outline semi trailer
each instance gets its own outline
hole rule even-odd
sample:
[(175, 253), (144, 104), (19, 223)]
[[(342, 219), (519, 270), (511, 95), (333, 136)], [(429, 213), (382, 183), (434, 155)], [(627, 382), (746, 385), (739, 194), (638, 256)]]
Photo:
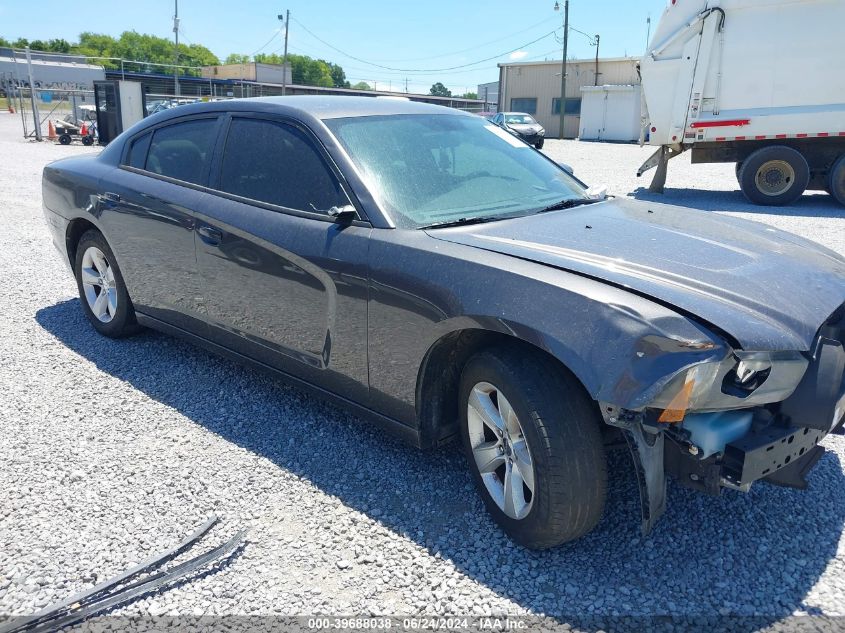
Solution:
[(656, 167), (650, 191), (663, 192), (669, 160), (689, 149), (692, 163), (735, 162), (740, 189), (751, 202), (768, 206), (794, 203), (806, 190), (825, 190), (845, 205), (845, 39), (841, 36), (845, 19), (845, 0), (669, 0), (640, 65), (643, 93), (641, 141), (659, 148), (638, 170), (638, 176)]

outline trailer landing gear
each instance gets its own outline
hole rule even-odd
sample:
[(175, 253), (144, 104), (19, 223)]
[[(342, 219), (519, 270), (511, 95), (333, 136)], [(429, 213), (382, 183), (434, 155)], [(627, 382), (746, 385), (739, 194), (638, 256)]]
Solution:
[(663, 193), (667, 174), (668, 161), (681, 154), (684, 150), (676, 149), (671, 146), (662, 146), (644, 162), (637, 172), (637, 177), (641, 177), (645, 172), (657, 166), (657, 169), (648, 190), (653, 193)]

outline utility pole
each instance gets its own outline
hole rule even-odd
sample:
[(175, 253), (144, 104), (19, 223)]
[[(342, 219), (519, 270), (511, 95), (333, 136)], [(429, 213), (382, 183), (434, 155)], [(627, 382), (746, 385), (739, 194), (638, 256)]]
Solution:
[(35, 86), (32, 69), (30, 49), (28, 45), (25, 49), (27, 62), (28, 78), (30, 90), (30, 94), (35, 130), (35, 136), (37, 141), (43, 141), (40, 122), (40, 116), (35, 91)]
[(173, 26), (173, 30), (175, 38), (174, 65), (174, 75), (175, 95), (177, 98), (180, 94), (180, 90), (178, 74), (179, 52), (178, 45), (179, 47), (179, 29), (178, 6), (178, 0), (174, 0), (175, 10), (174, 8)]
[(279, 14), (277, 17), (284, 24), (284, 43), (283, 68), (282, 95), (286, 95), (287, 81), (287, 70), (288, 48), (288, 36), (290, 17), (290, 10), (286, 10), (286, 15)]
[[(563, 47), (561, 73), (561, 85), (560, 112), (560, 117), (559, 138), (563, 140), (565, 131), (566, 93), (567, 61), (568, 37), (569, 25), (568, 27), (569, 0), (564, 0), (564, 22)], [(554, 7), (556, 11), (560, 11), (560, 4), (556, 1)]]
[(405, 93), (407, 94), (409, 90), (408, 89), (408, 79), (406, 76), (405, 81)]
[(595, 40), (596, 51), (595, 66), (595, 81), (594, 85), (598, 87), (599, 67), (599, 55), (600, 35), (596, 33)]
[(650, 14), (647, 18), (647, 27), (646, 48), (646, 52), (648, 52), (648, 48), (650, 39), (650, 33), (651, 21)]

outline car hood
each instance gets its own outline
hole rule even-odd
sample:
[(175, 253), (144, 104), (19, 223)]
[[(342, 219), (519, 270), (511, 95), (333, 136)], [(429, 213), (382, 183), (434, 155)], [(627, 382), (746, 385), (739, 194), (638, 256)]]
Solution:
[(542, 128), (539, 124), (508, 124), (508, 127), (518, 133), (525, 134), (535, 134), (539, 132)]
[(818, 244), (765, 225), (715, 213), (617, 198), (576, 208), (479, 225), (429, 230), (430, 237), (508, 255), (577, 273), (635, 291), (686, 312), (730, 334), (745, 350), (809, 350), (819, 328), (845, 300), (845, 259)]

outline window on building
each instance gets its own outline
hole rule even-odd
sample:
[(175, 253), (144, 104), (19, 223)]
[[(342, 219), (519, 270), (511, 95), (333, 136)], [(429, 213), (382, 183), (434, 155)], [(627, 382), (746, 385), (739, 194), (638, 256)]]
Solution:
[(191, 183), (204, 185), (208, 167), (216, 138), (217, 118), (205, 118), (175, 124), (157, 129), (154, 133), (146, 162), (145, 169), (151, 172)]
[[(581, 98), (567, 98), (566, 103), (566, 115), (580, 115), (581, 107)], [(560, 98), (554, 98), (552, 104), (552, 115), (560, 115)]]
[(536, 114), (537, 108), (537, 98), (511, 98), (511, 106), (510, 110), (514, 112), (523, 112), (529, 114)]
[(343, 206), (349, 203), (337, 180), (304, 134), (296, 128), (279, 122), (257, 119), (235, 118), (231, 123), (223, 156), (219, 190), (235, 195), (286, 208), (311, 212), (324, 212), (335, 206)]

